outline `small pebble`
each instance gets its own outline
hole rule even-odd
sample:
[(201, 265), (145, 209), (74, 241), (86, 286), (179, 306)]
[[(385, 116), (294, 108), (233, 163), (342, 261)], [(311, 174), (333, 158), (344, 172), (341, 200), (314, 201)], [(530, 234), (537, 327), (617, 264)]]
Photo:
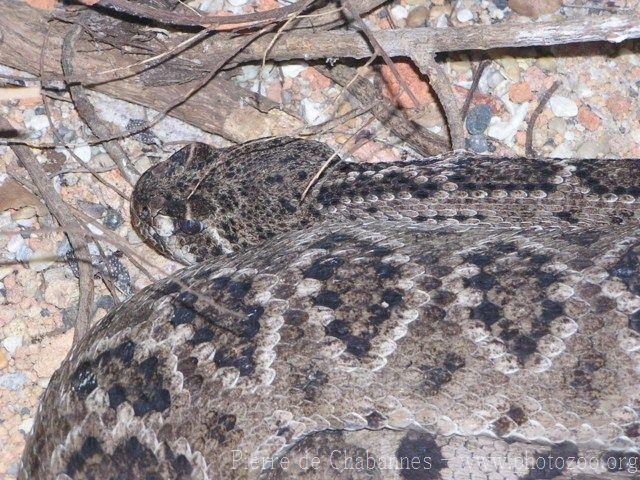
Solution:
[(62, 126), (58, 127), (58, 133), (62, 138), (65, 142), (74, 142), (77, 137), (75, 130), (73, 130), (65, 126)]
[(509, 0), (508, 3), (511, 9), (518, 14), (532, 18), (537, 18), (540, 16), (550, 14), (556, 12), (562, 5), (562, 0)]
[(484, 135), (471, 135), (466, 141), (466, 145), (467, 149), (477, 153), (481, 153), (489, 151), (489, 145), (487, 140)]
[(224, 0), (204, 0), (201, 4), (199, 8), (201, 11), (208, 12), (215, 12), (223, 10), (224, 4)]
[(9, 363), (9, 360), (7, 355), (4, 351), (0, 350), (0, 370), (1, 370), (7, 367)]
[(473, 20), (474, 16), (472, 12), (468, 9), (465, 8), (457, 11), (456, 17), (460, 22), (464, 23)]
[(567, 118), (576, 116), (578, 113), (578, 107), (575, 101), (569, 98), (561, 96), (553, 96), (549, 101), (549, 105), (551, 109), (555, 116)]
[(7, 475), (14, 476), (12, 477), (17, 477), (17, 476), (19, 472), (19, 463), (13, 463), (8, 467), (6, 471)]
[(245, 65), (240, 68), (241, 74), (234, 77), (237, 81), (242, 82), (246, 82), (251, 81), (257, 78), (260, 73), (260, 65)]
[(34, 251), (27, 245), (21, 245), (17, 252), (15, 254), (15, 260), (21, 263), (28, 263), (33, 256), (34, 255)]
[(72, 307), (62, 308), (62, 322), (65, 329), (73, 328), (75, 326), (77, 314), (77, 306), (70, 306)]
[(424, 26), (429, 18), (429, 9), (422, 5), (414, 8), (410, 11), (407, 17), (406, 22), (407, 27), (415, 28)]
[(527, 82), (520, 82), (515, 84), (510, 88), (509, 95), (511, 101), (517, 103), (522, 103), (530, 101), (533, 99), (533, 95), (530, 86)]
[(49, 123), (47, 117), (44, 115), (35, 115), (25, 122), (26, 125), (29, 130), (37, 131), (44, 130), (49, 127)]
[(581, 144), (576, 153), (578, 158), (590, 159), (597, 158), (599, 151), (599, 146), (597, 142), (591, 141), (586, 141)]
[(559, 134), (564, 134), (566, 131), (566, 121), (563, 119), (559, 117), (554, 117), (549, 121), (548, 126), (550, 130)]
[(500, 71), (494, 68), (487, 68), (481, 79), (479, 86), (484, 93), (488, 93), (489, 91), (493, 90), (505, 80), (505, 78)]
[(96, 308), (101, 308), (108, 311), (114, 308), (116, 303), (113, 297), (109, 295), (104, 295), (100, 297), (96, 303)]
[(550, 156), (553, 158), (571, 158), (575, 155), (571, 146), (568, 142), (564, 142), (556, 147), (551, 153)]
[(507, 7), (508, 1), (509, 0), (493, 0), (494, 5), (498, 8), (502, 10), (503, 10)]
[(507, 77), (515, 82), (519, 82), (521, 77), (520, 72), (520, 67), (517, 61), (514, 57), (508, 56), (504, 56), (497, 61), (502, 66)]
[(34, 422), (34, 418), (27, 418), (21, 423), (19, 427), (19, 431), (26, 435), (30, 433), (32, 429)]
[(117, 211), (111, 207), (107, 207), (103, 220), (104, 225), (111, 230), (116, 230), (123, 222), (123, 218), (121, 214)]
[(237, 7), (245, 5), (248, 1), (249, 0), (227, 0), (227, 4), (228, 3), (232, 6)]
[(16, 350), (22, 346), (22, 336), (18, 335), (12, 335), (5, 338), (2, 342), (3, 347), (12, 355), (16, 352)]
[(307, 98), (304, 98), (301, 103), (302, 114), (306, 122), (310, 125), (318, 125), (326, 121), (330, 118), (330, 111), (326, 111), (325, 106), (320, 103), (314, 102)]
[(91, 157), (91, 147), (87, 145), (83, 145), (85, 146), (80, 146), (75, 148), (73, 151), (76, 156), (80, 158), (81, 161), (85, 162), (85, 163), (90, 161)]
[(290, 63), (286, 64), (283, 64), (281, 68), (283, 75), (288, 78), (295, 78), (303, 71), (308, 67), (304, 64), (296, 63)]
[(20, 373), (11, 373), (0, 376), (0, 389), (4, 389), (13, 391), (17, 391), (21, 390), (28, 380), (24, 374)]
[(483, 133), (488, 128), (492, 115), (490, 107), (485, 104), (480, 104), (470, 109), (466, 118), (466, 125), (468, 132), (472, 135), (477, 135)]
[(400, 5), (397, 5), (392, 8), (391, 9), (391, 15), (393, 19), (394, 20), (400, 22), (405, 20), (408, 16), (408, 12), (406, 8)]
[[(145, 129), (135, 134), (133, 137), (148, 145), (156, 145), (158, 141), (153, 131), (149, 129)], [(135, 131), (139, 128), (147, 123), (144, 119), (130, 119), (125, 127), (127, 131), (131, 132)]]
[(578, 120), (580, 124), (590, 131), (595, 131), (599, 129), (601, 125), (601, 120), (599, 116), (586, 106), (582, 106), (584, 107), (580, 107), (578, 115)]

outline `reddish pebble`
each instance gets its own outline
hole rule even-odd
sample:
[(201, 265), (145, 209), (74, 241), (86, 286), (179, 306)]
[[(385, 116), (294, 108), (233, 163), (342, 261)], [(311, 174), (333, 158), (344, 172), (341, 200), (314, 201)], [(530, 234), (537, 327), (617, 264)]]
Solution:
[(580, 124), (584, 126), (587, 130), (591, 131), (595, 131), (599, 129), (601, 125), (601, 120), (599, 116), (595, 114), (592, 110), (585, 106), (579, 108), (578, 116), (578, 120)]
[(514, 84), (511, 88), (509, 92), (509, 96), (512, 102), (517, 103), (522, 103), (530, 101), (534, 98), (532, 92), (530, 85), (526, 82), (522, 82)]
[(625, 119), (629, 114), (631, 107), (630, 101), (626, 98), (620, 95), (614, 95), (607, 100), (606, 104), (608, 109), (611, 113), (615, 120), (619, 121)]
[(323, 90), (328, 88), (332, 86), (332, 81), (327, 77), (323, 75), (313, 68), (307, 68), (299, 75), (303, 78), (308, 82), (310, 87), (314, 90)]
[[(427, 81), (414, 69), (413, 64), (406, 61), (396, 61), (395, 66), (399, 74), (408, 88), (416, 98), (421, 106), (435, 101), (435, 98)], [(395, 101), (398, 105), (404, 108), (416, 108), (415, 104), (407, 93), (402, 90), (402, 88), (389, 67), (385, 65), (380, 69), (384, 82), (383, 94), (388, 98)]]
[(544, 83), (547, 77), (544, 71), (538, 67), (534, 65), (527, 69), (524, 75), (524, 79), (529, 85), (532, 90), (537, 92), (544, 89)]

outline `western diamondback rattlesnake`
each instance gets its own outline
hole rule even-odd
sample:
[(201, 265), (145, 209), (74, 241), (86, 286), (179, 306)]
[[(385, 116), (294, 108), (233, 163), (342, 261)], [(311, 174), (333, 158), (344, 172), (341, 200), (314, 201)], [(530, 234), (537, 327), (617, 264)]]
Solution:
[(136, 186), (131, 209), (139, 231), (160, 250), (192, 265), (179, 273), (179, 282), (167, 280), (145, 290), (107, 315), (74, 349), (49, 384), (22, 462), (21, 479), (184, 479), (315, 478), (384, 479), (454, 479), (638, 478), (640, 433), (640, 160), (545, 161), (541, 160), (454, 157), (401, 164), (361, 164), (342, 162), (324, 176), (301, 205), (298, 200), (310, 177), (333, 152), (321, 143), (279, 137), (218, 151), (201, 144), (189, 145), (144, 174)]

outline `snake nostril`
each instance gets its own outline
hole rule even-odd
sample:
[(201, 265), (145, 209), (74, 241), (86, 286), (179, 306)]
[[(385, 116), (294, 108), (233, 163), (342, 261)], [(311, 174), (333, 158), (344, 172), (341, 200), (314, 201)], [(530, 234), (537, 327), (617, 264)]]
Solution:
[(186, 234), (191, 235), (197, 234), (203, 231), (204, 225), (200, 221), (189, 219), (180, 219), (176, 221), (176, 225), (181, 232)]

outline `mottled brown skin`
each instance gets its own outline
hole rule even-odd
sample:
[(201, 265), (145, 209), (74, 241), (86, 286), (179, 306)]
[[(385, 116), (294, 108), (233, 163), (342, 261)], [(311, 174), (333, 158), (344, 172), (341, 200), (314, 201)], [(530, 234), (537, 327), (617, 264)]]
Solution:
[[(554, 479), (637, 478), (640, 441), (640, 166), (639, 160), (540, 160), (455, 157), (389, 165), (342, 162), (324, 175), (301, 205), (300, 196), (309, 179), (332, 152), (317, 142), (280, 138), (218, 151), (200, 144), (187, 147), (143, 175), (133, 196), (132, 215), (141, 233), (160, 250), (187, 263), (200, 262), (179, 272), (179, 281), (161, 281), (115, 309), (78, 344), (48, 385), (23, 461), (20, 479), (188, 478), (197, 479)], [(578, 457), (593, 461), (581, 468)]]

